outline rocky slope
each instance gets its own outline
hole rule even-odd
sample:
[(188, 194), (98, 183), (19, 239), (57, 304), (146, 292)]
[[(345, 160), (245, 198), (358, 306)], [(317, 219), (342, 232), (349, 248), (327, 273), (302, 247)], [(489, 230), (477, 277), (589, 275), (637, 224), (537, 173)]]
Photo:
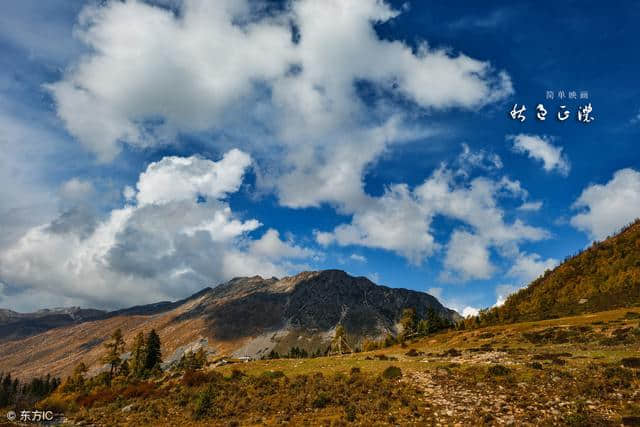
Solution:
[[(0, 343), (0, 371), (11, 371), (22, 377), (27, 377), (44, 374), (66, 375), (82, 360), (94, 370), (101, 369), (100, 358), (104, 352), (102, 344), (116, 328), (121, 328), (128, 347), (138, 332), (156, 329), (162, 339), (164, 360), (177, 360), (184, 349), (202, 346), (211, 353), (240, 356), (259, 357), (273, 350), (286, 353), (294, 345), (310, 351), (327, 346), (337, 325), (343, 324), (350, 342), (355, 346), (366, 338), (379, 338), (387, 334), (397, 332), (397, 324), (403, 309), (411, 307), (422, 318), (430, 308), (441, 316), (451, 320), (459, 319), (458, 313), (444, 307), (432, 296), (425, 293), (376, 285), (366, 278), (351, 276), (337, 269), (317, 272), (306, 272), (284, 279), (253, 277), (237, 278), (213, 288), (206, 288), (185, 300), (140, 306), (108, 313), (93, 311), (75, 311), (76, 320), (40, 324), (42, 331), (32, 328), (30, 336), (24, 337), (5, 335), (4, 341)], [(0, 330), (15, 324), (17, 313), (3, 312), (0, 316)], [(48, 317), (31, 317), (23, 315), (21, 322), (41, 322)]]

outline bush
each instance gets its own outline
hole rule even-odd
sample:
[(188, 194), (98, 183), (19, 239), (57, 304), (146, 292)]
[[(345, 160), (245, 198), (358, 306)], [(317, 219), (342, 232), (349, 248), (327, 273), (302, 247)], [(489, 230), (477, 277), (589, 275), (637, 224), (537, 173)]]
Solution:
[(345, 409), (345, 419), (349, 422), (354, 422), (356, 419), (356, 410), (355, 406), (351, 405), (348, 405)]
[(412, 348), (404, 355), (411, 357), (416, 357), (420, 355), (420, 353), (416, 350)]
[(495, 364), (497, 365), (493, 365), (488, 368), (488, 373), (493, 376), (504, 376), (509, 374), (510, 373), (510, 369), (500, 364)]
[(240, 379), (246, 375), (240, 370), (238, 369), (233, 369), (231, 373), (230, 379), (232, 380), (236, 380)]
[(627, 358), (623, 358), (621, 361), (621, 364), (626, 367), (629, 368), (640, 368), (640, 357), (631, 357)]
[(208, 416), (213, 406), (213, 395), (215, 391), (212, 386), (210, 386), (206, 391), (199, 393), (196, 399), (193, 415), (194, 419), (201, 419)]
[(313, 407), (318, 408), (323, 408), (327, 406), (330, 402), (330, 398), (328, 394), (324, 392), (319, 392), (314, 401), (313, 402)]
[(137, 384), (132, 384), (124, 388), (120, 394), (126, 399), (140, 397), (146, 398), (155, 394), (157, 388), (151, 383), (146, 382), (142, 382)]
[(382, 376), (383, 378), (390, 379), (397, 379), (402, 377), (402, 373), (400, 368), (395, 366), (389, 366), (383, 371)]
[(276, 371), (271, 370), (267, 371), (264, 371), (261, 376), (272, 379), (276, 379), (284, 377), (286, 375), (281, 371)]
[(182, 379), (182, 384), (188, 387), (195, 387), (209, 382), (211, 379), (210, 375), (204, 372), (200, 371), (190, 371), (185, 372)]

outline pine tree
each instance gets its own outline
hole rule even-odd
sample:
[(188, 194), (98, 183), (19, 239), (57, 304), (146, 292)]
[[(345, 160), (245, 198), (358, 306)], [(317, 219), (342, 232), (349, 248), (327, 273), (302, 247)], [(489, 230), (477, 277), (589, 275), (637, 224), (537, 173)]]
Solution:
[(145, 370), (150, 372), (159, 367), (160, 363), (162, 362), (161, 355), (161, 345), (160, 338), (153, 328), (149, 333), (147, 337), (146, 344), (146, 355)]

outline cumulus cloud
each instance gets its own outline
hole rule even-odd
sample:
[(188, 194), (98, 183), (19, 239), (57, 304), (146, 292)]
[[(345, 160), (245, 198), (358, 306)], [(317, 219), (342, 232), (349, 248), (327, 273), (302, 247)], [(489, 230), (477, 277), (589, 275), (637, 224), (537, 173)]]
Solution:
[(505, 214), (499, 205), (499, 200), (504, 197), (527, 198), (527, 193), (518, 182), (504, 177), (497, 179), (479, 177), (469, 180), (467, 175), (443, 165), (436, 170), (423, 183), (412, 189), (407, 184), (398, 184), (388, 187), (382, 196), (376, 198), (370, 197), (353, 215), (350, 223), (342, 224), (330, 231), (316, 231), (316, 239), (320, 244), (359, 245), (390, 250), (406, 258), (417, 265), (442, 247), (436, 241), (431, 230), (431, 224), (434, 217), (439, 215), (463, 222), (467, 226), (453, 232), (447, 245), (444, 263), (446, 270), (440, 278), (446, 280), (463, 280), (489, 278), (495, 270), (491, 262), (490, 248), (497, 248), (501, 254), (510, 256), (518, 254), (517, 246), (520, 242), (541, 240), (549, 236), (545, 230), (528, 225), (518, 219), (511, 222), (505, 221)]
[(527, 284), (542, 275), (545, 271), (553, 268), (558, 264), (558, 260), (551, 258), (544, 260), (539, 254), (533, 253), (528, 254), (526, 253), (520, 253), (517, 257), (514, 263), (506, 274), (511, 277), (515, 277), (519, 279), (525, 284)]
[(356, 253), (352, 254), (351, 253), (350, 258), (351, 260), (364, 263), (365, 262), (367, 262), (367, 258), (365, 256), (358, 254), (354, 254)]
[(423, 258), (432, 254), (437, 245), (429, 230), (431, 214), (428, 208), (424, 207), (411, 191), (407, 185), (396, 185), (388, 188), (380, 198), (372, 198), (354, 214), (351, 223), (340, 225), (330, 232), (316, 232), (316, 240), (324, 246), (334, 243), (344, 246), (349, 245), (358, 245), (391, 250), (405, 257), (413, 263), (420, 263)]
[(103, 220), (67, 211), (53, 222), (32, 228), (14, 244), (0, 252), (0, 279), (14, 289), (27, 294), (56, 294), (80, 304), (109, 308), (157, 300), (176, 299), (201, 288), (239, 275), (258, 274), (269, 276), (285, 274), (287, 260), (308, 258), (313, 251), (280, 239), (278, 231), (269, 228), (258, 240), (252, 240), (247, 233), (258, 229), (262, 224), (254, 219), (243, 219), (233, 212), (225, 199), (240, 187), (244, 173), (251, 163), (251, 158), (245, 153), (233, 149), (216, 162), (198, 157), (166, 157), (148, 166), (138, 179), (136, 193), (129, 196), (136, 201), (113, 210)]
[(593, 240), (601, 240), (617, 231), (622, 227), (640, 217), (640, 172), (630, 168), (615, 171), (612, 179), (604, 185), (596, 184), (591, 185), (584, 189), (579, 197), (573, 204), (574, 209), (581, 211), (571, 218), (570, 222), (574, 227), (587, 233)]
[(443, 276), (443, 279), (447, 280), (451, 279), (448, 272), (454, 271), (459, 274), (460, 280), (479, 279), (486, 279), (492, 276), (494, 268), (490, 260), (490, 253), (486, 243), (481, 237), (464, 231), (456, 230), (452, 235), (447, 247), (447, 252), (444, 261), (444, 265), (447, 270)]
[[(289, 3), (282, 11), (266, 13), (241, 0), (212, 2), (189, 0), (174, 5), (176, 12), (140, 2), (110, 2), (103, 6), (87, 6), (80, 18), (76, 36), (92, 50), (66, 72), (63, 79), (47, 86), (55, 98), (58, 114), (71, 134), (106, 162), (116, 157), (122, 143), (141, 147), (169, 143), (177, 132), (223, 131), (233, 142), (259, 160), (259, 184), (275, 190), (283, 206), (306, 207), (328, 202), (350, 211), (364, 199), (362, 177), (364, 169), (392, 144), (426, 135), (429, 130), (409, 127), (402, 111), (409, 104), (421, 109), (472, 108), (500, 100), (513, 92), (509, 76), (485, 62), (423, 43), (415, 50), (403, 42), (380, 39), (372, 25), (390, 21), (401, 12), (379, 0), (339, 1), (304, 0)], [(372, 86), (375, 99), (364, 102), (356, 87), (364, 83)], [(390, 109), (389, 104), (403, 107)]]
[(543, 168), (546, 172), (556, 171), (562, 175), (567, 176), (570, 170), (570, 164), (565, 154), (563, 154), (563, 148), (552, 144), (551, 138), (544, 136), (521, 134), (506, 137), (513, 142), (513, 151), (519, 153), (526, 154), (531, 158), (542, 162)]
[(466, 306), (461, 312), (462, 316), (464, 317), (477, 316), (479, 313), (479, 309), (471, 306)]
[(456, 162), (459, 168), (459, 172), (468, 176), (472, 169), (481, 169), (487, 171), (500, 169), (504, 166), (501, 159), (496, 153), (488, 153), (482, 149), (473, 152), (465, 142), (462, 145), (463, 150), (458, 157)]
[(194, 200), (199, 196), (207, 198), (219, 199), (230, 193), (237, 191), (241, 183), (245, 170), (252, 163), (249, 155), (237, 149), (233, 149), (226, 153), (220, 161), (216, 162), (196, 157), (166, 157), (159, 161), (151, 164), (140, 176), (137, 185), (138, 192), (136, 198), (139, 206), (150, 204), (162, 204), (175, 201), (186, 200)]
[(540, 201), (536, 201), (534, 202), (526, 202), (520, 205), (517, 209), (521, 211), (530, 212), (534, 212), (539, 211), (542, 207), (544, 202)]
[(94, 191), (94, 186), (90, 181), (84, 180), (76, 177), (64, 182), (60, 188), (59, 193), (61, 198), (68, 200), (75, 201), (84, 200), (91, 196)]

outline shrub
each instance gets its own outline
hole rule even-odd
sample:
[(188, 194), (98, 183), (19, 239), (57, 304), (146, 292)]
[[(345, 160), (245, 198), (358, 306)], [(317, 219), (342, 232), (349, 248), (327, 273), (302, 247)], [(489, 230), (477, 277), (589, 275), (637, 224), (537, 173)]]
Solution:
[(351, 405), (349, 405), (345, 407), (345, 419), (349, 422), (354, 422), (356, 419), (356, 410), (355, 406)]
[(200, 371), (190, 371), (185, 372), (182, 379), (182, 384), (188, 387), (195, 387), (206, 383), (210, 381), (210, 377), (207, 373)]
[(201, 419), (208, 416), (213, 406), (213, 395), (215, 391), (212, 386), (209, 386), (207, 390), (198, 394), (196, 400), (193, 415), (194, 419)]
[(604, 371), (604, 375), (607, 380), (607, 383), (616, 387), (621, 387), (625, 388), (629, 387), (634, 376), (632, 370), (617, 366), (609, 366)]
[(324, 392), (319, 392), (313, 402), (313, 406), (316, 408), (323, 408), (327, 406), (330, 402), (330, 398), (328, 394)]
[(383, 378), (390, 379), (397, 379), (402, 377), (402, 373), (400, 368), (395, 366), (389, 366), (383, 371), (382, 376)]
[(495, 364), (497, 365), (493, 365), (488, 368), (488, 372), (490, 375), (497, 376), (504, 376), (509, 374), (510, 373), (510, 369), (500, 364)]
[(413, 357), (419, 356), (419, 352), (416, 350), (412, 348), (406, 353), (405, 354), (406, 356)]
[(462, 353), (458, 350), (454, 348), (449, 349), (443, 353), (443, 357), (449, 356), (450, 357), (457, 357), (461, 355)]
[(156, 388), (152, 383), (144, 382), (136, 384), (132, 384), (126, 387), (122, 390), (120, 394), (125, 398), (129, 399), (130, 398), (141, 397), (146, 398), (155, 394)]
[(285, 376), (285, 374), (281, 371), (276, 371), (270, 370), (268, 371), (264, 371), (262, 374), (262, 376), (267, 378), (274, 379), (280, 378)]
[(628, 368), (640, 368), (640, 357), (631, 357), (627, 358), (623, 358), (620, 363), (624, 366)]
[(86, 407), (90, 407), (97, 403), (109, 403), (114, 401), (118, 396), (116, 392), (109, 388), (103, 388), (92, 393), (88, 395), (82, 396), (77, 399), (77, 403), (82, 406)]
[(231, 373), (230, 378), (232, 380), (236, 380), (240, 379), (246, 375), (240, 370), (238, 369), (233, 369)]

